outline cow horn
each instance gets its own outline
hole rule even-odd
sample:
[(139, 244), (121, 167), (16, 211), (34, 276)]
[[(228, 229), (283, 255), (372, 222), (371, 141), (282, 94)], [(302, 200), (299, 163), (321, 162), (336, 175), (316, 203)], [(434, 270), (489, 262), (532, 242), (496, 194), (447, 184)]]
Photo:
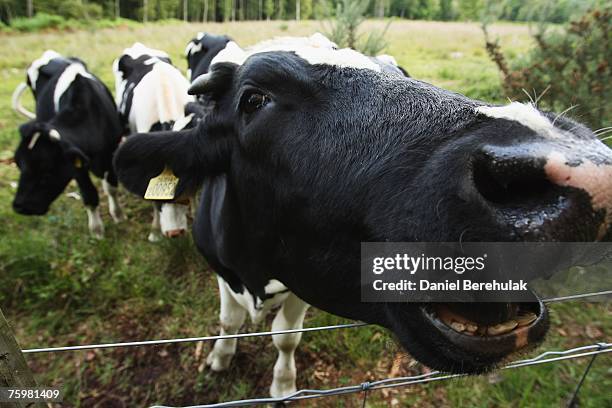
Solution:
[(49, 137), (56, 140), (60, 140), (61, 138), (60, 133), (55, 129), (51, 129), (48, 133)]
[(205, 93), (207, 85), (212, 77), (211, 72), (208, 72), (197, 77), (192, 83), (188, 91), (189, 95), (195, 95)]
[(23, 93), (28, 86), (25, 82), (21, 82), (17, 87), (14, 92), (12, 96), (12, 106), (15, 111), (23, 115), (29, 119), (34, 119), (36, 118), (35, 114), (29, 111), (22, 106), (21, 102), (21, 98)]

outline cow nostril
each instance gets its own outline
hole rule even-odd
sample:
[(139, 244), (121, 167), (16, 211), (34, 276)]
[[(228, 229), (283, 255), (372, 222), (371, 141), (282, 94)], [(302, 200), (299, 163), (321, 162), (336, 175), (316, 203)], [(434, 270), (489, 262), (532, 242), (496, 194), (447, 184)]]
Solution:
[(543, 165), (539, 160), (528, 156), (502, 154), (498, 155), (488, 149), (479, 152), (475, 157), (472, 164), (472, 172), (474, 185), (479, 194), (486, 200), (496, 206), (505, 207), (534, 207), (557, 200), (560, 195), (557, 186), (548, 180)]
[(175, 238), (184, 235), (185, 231), (184, 229), (176, 229), (174, 230), (170, 230), (166, 232), (166, 236), (169, 238)]

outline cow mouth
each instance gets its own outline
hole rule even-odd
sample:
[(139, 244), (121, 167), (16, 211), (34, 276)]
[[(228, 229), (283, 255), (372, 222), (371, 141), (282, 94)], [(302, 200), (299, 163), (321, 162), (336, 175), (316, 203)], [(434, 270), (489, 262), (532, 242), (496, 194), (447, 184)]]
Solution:
[(438, 354), (434, 360), (434, 368), (446, 371), (464, 373), (480, 373), (490, 370), (517, 353), (528, 350), (542, 341), (548, 329), (548, 312), (542, 301), (532, 293), (534, 300), (530, 302), (512, 303), (434, 303), (421, 306), (421, 313), (425, 321), (436, 334), (436, 343), (446, 345), (437, 349)]

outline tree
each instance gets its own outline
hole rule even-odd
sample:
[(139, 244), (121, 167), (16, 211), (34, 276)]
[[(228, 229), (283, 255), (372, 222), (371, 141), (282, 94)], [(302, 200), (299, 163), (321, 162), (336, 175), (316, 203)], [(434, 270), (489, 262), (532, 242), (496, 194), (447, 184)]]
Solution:
[(33, 0), (27, 0), (27, 15), (30, 19), (33, 15)]
[(274, 0), (265, 0), (265, 7), (264, 5), (265, 10), (266, 18), (268, 21), (273, 17), (275, 9), (274, 4)]

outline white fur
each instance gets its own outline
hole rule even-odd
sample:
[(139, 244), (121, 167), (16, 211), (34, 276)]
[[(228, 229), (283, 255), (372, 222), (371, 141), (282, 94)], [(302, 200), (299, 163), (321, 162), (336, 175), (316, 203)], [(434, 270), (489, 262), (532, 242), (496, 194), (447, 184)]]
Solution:
[(161, 239), (160, 232), (160, 213), (157, 209), (156, 206), (153, 206), (153, 215), (151, 227), (151, 230), (148, 236), (148, 241), (151, 242), (157, 242)]
[(143, 55), (149, 55), (154, 57), (158, 57), (169, 58), (168, 54), (166, 52), (156, 49), (150, 48), (139, 42), (135, 42), (131, 47), (124, 49), (123, 55), (127, 55), (134, 59), (136, 59)]
[(554, 127), (550, 120), (544, 116), (531, 104), (525, 104), (517, 102), (513, 102), (508, 105), (502, 106), (482, 106), (475, 108), (478, 113), (494, 118), (510, 120), (515, 121), (541, 135), (551, 138), (556, 138), (560, 136), (560, 131)]
[[(281, 306), (274, 319), (272, 326), (273, 331), (289, 330), (302, 328), (305, 315), (309, 305), (290, 292), (284, 292), (262, 302), (260, 298), (254, 303), (253, 298), (246, 288), (242, 294), (235, 293), (223, 279), (218, 276), (221, 305), (220, 317), (221, 323), (221, 335), (236, 334), (244, 322), (248, 311), (255, 323), (261, 321), (272, 308), (280, 304)], [(274, 398), (288, 395), (296, 390), (296, 371), (294, 354), (301, 338), (301, 333), (272, 335), (274, 344), (278, 351), (278, 357), (275, 364), (273, 380), (269, 391)], [(211, 352), (207, 358), (207, 363), (213, 371), (220, 371), (228, 368), (232, 358), (236, 351), (237, 339), (221, 339), (216, 341)], [(267, 292), (273, 293), (286, 290), (285, 286), (277, 280), (271, 280), (265, 287)]]
[(338, 50), (336, 44), (330, 41), (320, 33), (316, 33), (309, 37), (284, 37), (262, 42), (246, 50), (241, 49), (235, 42), (229, 42), (225, 48), (212, 60), (211, 65), (221, 62), (230, 62), (241, 66), (247, 58), (254, 54), (273, 51), (289, 51), (294, 52), (299, 56), (314, 65), (320, 64), (333, 65), (341, 67), (364, 69), (368, 69), (378, 72), (382, 71), (381, 67), (364, 55), (356, 51), (347, 48)]
[(46, 50), (40, 58), (34, 60), (27, 70), (27, 74), (29, 78), (31, 85), (32, 89), (35, 90), (37, 80), (39, 75), (39, 71), (41, 67), (49, 63), (51, 59), (57, 58), (61, 58), (60, 54), (53, 50)]
[(59, 113), (60, 107), (60, 100), (62, 96), (70, 86), (76, 78), (77, 74), (87, 78), (94, 79), (94, 78), (91, 74), (87, 72), (85, 68), (81, 63), (76, 62), (66, 67), (66, 68), (62, 73), (59, 78), (54, 91), (54, 103), (55, 111)]
[(49, 130), (48, 134), (51, 139), (54, 139), (58, 141), (61, 139), (61, 136), (58, 130), (54, 129), (50, 129), (52, 130)]
[(179, 119), (174, 122), (172, 129), (174, 131), (179, 131), (183, 129), (193, 119), (194, 115), (193, 113)]
[(195, 44), (193, 41), (190, 41), (187, 46), (185, 50), (185, 56), (187, 57), (200, 51), (201, 51), (202, 47), (202, 43)]
[(386, 54), (382, 54), (377, 56), (376, 55), (376, 59), (385, 64), (392, 65), (397, 67), (398, 65), (397, 61), (396, 60), (393, 56)]
[(28, 149), (31, 150), (34, 148), (41, 135), (41, 133), (39, 132), (35, 132), (30, 141), (28, 145)]
[(104, 235), (104, 226), (100, 214), (99, 207), (91, 207), (87, 206), (86, 209), (88, 217), (88, 227), (90, 232), (94, 237), (98, 239), (102, 239)]
[(106, 181), (104, 178), (102, 182), (103, 190), (108, 198), (109, 211), (112, 218), (115, 223), (118, 223), (126, 218), (125, 217), (117, 199), (117, 187), (113, 186)]
[(146, 75), (142, 79), (134, 89), (131, 110), (129, 114), (129, 124), (132, 132), (148, 132), (156, 122), (164, 123), (173, 122), (184, 117), (184, 106), (195, 99), (192, 95), (188, 95), (187, 91), (190, 85), (188, 80), (182, 75), (178, 69), (167, 63), (159, 61), (153, 65), (153, 69)]
[(187, 215), (189, 211), (189, 206), (187, 205), (172, 203), (165, 203), (161, 205), (160, 220), (160, 227), (163, 234), (173, 231), (180, 230), (185, 231), (187, 228)]
[(207, 34), (203, 32), (198, 32), (196, 36), (197, 39), (200, 40)]

